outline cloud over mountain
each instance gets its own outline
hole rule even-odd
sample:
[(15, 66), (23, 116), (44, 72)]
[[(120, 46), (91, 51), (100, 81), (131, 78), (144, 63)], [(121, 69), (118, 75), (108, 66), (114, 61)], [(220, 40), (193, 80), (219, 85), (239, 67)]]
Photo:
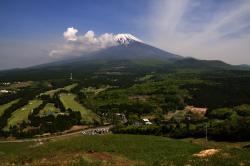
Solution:
[(72, 27), (66, 29), (68, 30), (64, 32), (63, 35), (66, 40), (73, 41), (77, 40), (77, 38), (76, 34), (78, 31), (78, 30)]
[(115, 37), (116, 36), (111, 33), (105, 33), (98, 36), (91, 30), (87, 31), (84, 35), (77, 35), (78, 31), (78, 30), (73, 27), (69, 27), (63, 34), (63, 36), (65, 40), (63, 44), (57, 46), (57, 48), (51, 51), (49, 55), (52, 57), (58, 57), (75, 56), (79, 56), (88, 53), (96, 51), (110, 47), (118, 45), (118, 43), (116, 39), (115, 41)]

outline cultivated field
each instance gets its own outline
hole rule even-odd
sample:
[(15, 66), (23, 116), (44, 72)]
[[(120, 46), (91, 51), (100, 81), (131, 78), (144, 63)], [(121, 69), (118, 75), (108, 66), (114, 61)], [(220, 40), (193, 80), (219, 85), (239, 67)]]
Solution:
[(84, 121), (88, 123), (89, 121), (89, 123), (93, 123), (94, 119), (97, 120), (98, 120), (97, 115), (90, 110), (86, 108), (79, 103), (75, 100), (76, 96), (76, 95), (69, 93), (63, 93), (61, 94), (60, 95), (60, 100), (61, 100), (63, 104), (66, 109), (70, 108), (71, 109), (74, 111), (79, 111), (81, 114)]
[(13, 112), (11, 116), (8, 120), (8, 124), (5, 129), (7, 129), (11, 126), (18, 125), (16, 124), (23, 122), (21, 121), (26, 121), (28, 120), (28, 116), (29, 114), (32, 110), (33, 109), (37, 107), (41, 104), (42, 104), (42, 101), (41, 100), (33, 99), (35, 100), (31, 100), (28, 104), (21, 108)]
[(62, 138), (49, 142), (4, 143), (0, 143), (0, 160), (2, 165), (10, 164), (33, 165), (123, 165), (127, 166), (132, 165), (198, 165), (196, 166), (205, 165), (249, 165), (250, 161), (249, 157), (250, 153), (249, 149), (241, 148), (245, 143), (239, 144), (239, 147), (229, 146), (220, 146), (220, 149), (213, 149), (214, 153), (208, 154), (203, 157), (199, 157), (200, 152), (208, 148), (217, 148), (212, 145), (208, 145), (208, 147), (204, 148), (198, 143), (193, 143), (186, 141), (170, 139), (165, 137), (133, 135), (117, 135), (109, 134), (111, 135), (96, 136), (73, 136), (66, 138)]

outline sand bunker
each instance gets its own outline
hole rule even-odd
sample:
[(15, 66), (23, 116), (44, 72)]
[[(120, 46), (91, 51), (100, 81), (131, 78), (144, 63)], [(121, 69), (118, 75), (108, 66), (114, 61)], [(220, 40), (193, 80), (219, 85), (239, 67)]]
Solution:
[(203, 157), (201, 158), (206, 157), (212, 156), (216, 154), (221, 150), (219, 149), (209, 149), (201, 151), (198, 153), (192, 155), (194, 156), (199, 157)]

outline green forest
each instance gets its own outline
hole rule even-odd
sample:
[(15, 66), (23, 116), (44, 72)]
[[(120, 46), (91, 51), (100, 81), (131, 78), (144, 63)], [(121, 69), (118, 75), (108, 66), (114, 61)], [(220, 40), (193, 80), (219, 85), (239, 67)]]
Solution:
[[(0, 106), (1, 110), (0, 116), (1, 120), (0, 126), (1, 132), (1, 136), (6, 137), (13, 136), (18, 138), (39, 136), (45, 133), (58, 133), (69, 129), (75, 125), (100, 126), (107, 124), (114, 124), (112, 131), (116, 133), (143, 134), (168, 136), (174, 138), (197, 137), (205, 137), (205, 130), (207, 129), (209, 139), (224, 140), (249, 140), (250, 108), (250, 72), (247, 70), (243, 70), (231, 68), (227, 69), (214, 68), (212, 67), (205, 70), (199, 66), (198, 70), (192, 67), (187, 68), (185, 63), (177, 69), (172, 68), (170, 69), (165, 65), (156, 66), (145, 63), (140, 65), (126, 61), (115, 62), (90, 64), (76, 67), (71, 69), (65, 68), (56, 71), (54, 67), (42, 71), (38, 68), (27, 70), (25, 77), (21, 72), (11, 71), (8, 77), (2, 73), (2, 77), (3, 82), (10, 82), (10, 85), (2, 85), (1, 88), (10, 89), (14, 92), (12, 93), (1, 94)], [(194, 109), (205, 109), (206, 111), (202, 113), (192, 111), (191, 106)], [(146, 117), (152, 125), (146, 125), (143, 121)], [(125, 119), (117, 116), (118, 113), (124, 115)], [(73, 79), (68, 78), (72, 72)], [(33, 75), (38, 72), (42, 73), (38, 75)], [(80, 69), (85, 68), (84, 72)], [(49, 72), (46, 70), (55, 70)]]

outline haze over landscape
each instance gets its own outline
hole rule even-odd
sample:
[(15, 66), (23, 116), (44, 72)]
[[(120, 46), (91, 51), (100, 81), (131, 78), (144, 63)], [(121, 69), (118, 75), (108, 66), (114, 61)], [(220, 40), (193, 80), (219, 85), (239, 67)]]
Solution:
[[(0, 1), (0, 20), (2, 24), (0, 28), (0, 69), (4, 69), (29, 66), (45, 63), (58, 60), (59, 54), (66, 56), (73, 56), (82, 54), (87, 50), (94, 50), (113, 45), (111, 38), (116, 34), (121, 33), (128, 33), (133, 35), (147, 43), (167, 51), (187, 57), (194, 57), (200, 59), (216, 59), (224, 61), (231, 64), (250, 64), (249, 52), (250, 34), (250, 16), (250, 2), (247, 0), (206, 0), (202, 1), (194, 0), (185, 0), (175, 1), (171, 0), (149, 1), (140, 0), (135, 3), (132, 1), (92, 1), (88, 0), (84, 1), (37, 1), (27, 0), (25, 3), (17, 1)], [(66, 32), (74, 36), (62, 35)], [(93, 41), (89, 40), (97, 40), (93, 47)], [(78, 36), (78, 41), (74, 40), (76, 36)]]

